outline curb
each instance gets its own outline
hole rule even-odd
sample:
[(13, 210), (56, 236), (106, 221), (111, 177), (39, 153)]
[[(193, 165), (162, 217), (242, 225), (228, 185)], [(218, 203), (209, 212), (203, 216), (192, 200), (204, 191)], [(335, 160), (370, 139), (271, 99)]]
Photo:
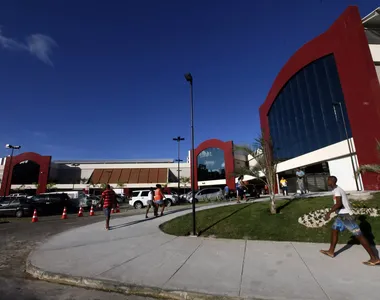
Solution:
[(221, 300), (225, 299), (232, 300), (241, 300), (241, 297), (235, 297), (211, 295), (204, 294), (185, 291), (173, 291), (127, 284), (109, 280), (95, 279), (86, 277), (74, 276), (46, 271), (34, 266), (28, 257), (26, 264), (26, 273), (37, 279), (50, 282), (98, 290), (109, 292), (114, 292), (126, 295), (131, 295), (163, 299), (182, 300), (211, 300), (216, 299)]

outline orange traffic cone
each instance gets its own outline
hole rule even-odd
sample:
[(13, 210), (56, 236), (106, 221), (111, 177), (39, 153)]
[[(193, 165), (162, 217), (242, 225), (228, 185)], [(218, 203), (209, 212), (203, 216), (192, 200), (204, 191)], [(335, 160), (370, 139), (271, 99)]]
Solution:
[(32, 219), (32, 223), (38, 222), (37, 211), (35, 208)]
[(95, 215), (93, 206), (92, 204), (90, 211), (90, 214), (88, 215), (93, 216)]
[(116, 209), (116, 213), (120, 213), (120, 207), (118, 203), (117, 204)]
[(83, 210), (81, 206), (80, 207), (78, 214), (78, 217), (83, 217)]
[(67, 216), (66, 207), (64, 207), (64, 208), (61, 219), (67, 219), (68, 217)]

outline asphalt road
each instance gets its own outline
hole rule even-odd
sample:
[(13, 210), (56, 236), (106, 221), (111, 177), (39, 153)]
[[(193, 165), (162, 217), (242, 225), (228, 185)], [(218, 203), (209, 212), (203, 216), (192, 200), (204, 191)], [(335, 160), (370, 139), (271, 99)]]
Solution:
[[(9, 218), (9, 223), (0, 224), (0, 300), (70, 300), (121, 299), (138, 300), (151, 298), (146, 298), (109, 293), (49, 283), (32, 279), (25, 272), (25, 264), (27, 256), (34, 247), (51, 236), (66, 230), (92, 223), (104, 221), (103, 211), (96, 211), (96, 216), (90, 217), (86, 211), (85, 216), (78, 218), (76, 214), (69, 214), (67, 220), (60, 220), (61, 215), (40, 217), (38, 223), (31, 223), (31, 218), (25, 218), (19, 219), (13, 218)], [(122, 208), (120, 213), (112, 215), (112, 218), (116, 218), (140, 214), (144, 218), (145, 210), (139, 210), (131, 209), (127, 210)], [(176, 206), (166, 209), (169, 210), (184, 209), (184, 206)]]

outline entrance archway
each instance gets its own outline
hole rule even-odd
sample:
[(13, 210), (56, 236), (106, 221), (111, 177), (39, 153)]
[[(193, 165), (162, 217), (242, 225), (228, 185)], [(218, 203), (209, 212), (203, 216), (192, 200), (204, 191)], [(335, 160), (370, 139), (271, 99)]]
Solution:
[[(224, 178), (226, 179), (226, 183), (230, 189), (235, 189), (235, 180), (234, 173), (235, 169), (234, 164), (234, 149), (233, 142), (231, 141), (224, 142), (220, 140), (216, 139), (211, 139), (205, 141), (198, 146), (194, 151), (195, 160), (194, 165), (196, 169), (194, 173), (195, 177), (195, 189), (198, 189), (198, 183), (199, 177), (203, 178), (202, 174), (204, 170), (204, 176), (210, 177), (210, 174), (214, 176), (214, 179)], [(214, 172), (210, 172), (205, 169), (208, 169), (207, 164), (211, 164), (209, 163), (219, 165), (215, 168), (211, 167), (211, 170), (215, 169)], [(216, 160), (212, 160), (202, 159), (208, 155), (216, 155), (218, 159)], [(191, 168), (193, 168), (193, 164), (191, 164)], [(207, 178), (210, 180), (211, 178)]]
[(51, 159), (51, 156), (42, 156), (36, 153), (32, 152), (25, 152), (13, 157), (11, 163), (9, 158), (7, 158), (6, 163), (4, 167), (4, 171), (1, 186), (1, 195), (9, 195), (12, 179), (14, 179), (13, 174), (17, 175), (17, 168), (15, 172), (15, 166), (31, 161), (35, 164), (39, 165), (38, 184), (37, 194), (41, 193), (46, 192), (46, 186), (48, 182)]

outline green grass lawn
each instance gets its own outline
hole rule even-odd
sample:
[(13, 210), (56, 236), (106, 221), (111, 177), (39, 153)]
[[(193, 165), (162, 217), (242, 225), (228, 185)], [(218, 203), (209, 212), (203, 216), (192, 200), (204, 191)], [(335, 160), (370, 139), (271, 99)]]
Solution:
[[(202, 236), (212, 236), (220, 238), (262, 240), (285, 241), (318, 242), (329, 242), (330, 236), (330, 230), (332, 222), (321, 228), (308, 228), (298, 223), (298, 218), (303, 215), (312, 211), (332, 206), (332, 197), (319, 197), (317, 198), (302, 199), (289, 201), (285, 200), (277, 201), (277, 207), (280, 212), (275, 215), (271, 215), (269, 211), (269, 202), (253, 203), (244, 204), (222, 207), (201, 211), (196, 214), (197, 231)], [(161, 225), (161, 230), (172, 235), (184, 236), (189, 234), (192, 229), (192, 216), (189, 214), (172, 220)], [(380, 218), (367, 217), (367, 231), (370, 224), (373, 235), (380, 238)], [(364, 202), (369, 207), (377, 207), (380, 202), (380, 194), (376, 194), (374, 198)], [(340, 243), (345, 243), (349, 240), (351, 235), (345, 231), (341, 236)]]

